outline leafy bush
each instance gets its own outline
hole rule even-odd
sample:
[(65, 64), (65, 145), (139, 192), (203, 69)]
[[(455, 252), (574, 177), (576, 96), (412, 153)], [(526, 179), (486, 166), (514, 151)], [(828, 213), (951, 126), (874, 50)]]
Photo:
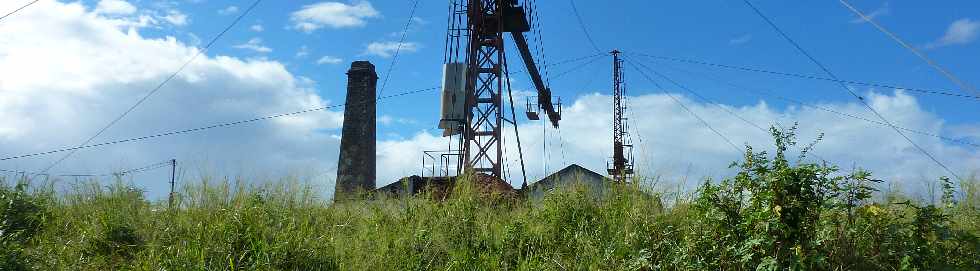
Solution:
[(5, 181), (0, 178), (0, 266), (0, 270), (28, 270), (29, 256), (25, 252), (25, 246), (43, 229), (48, 213), (46, 209), (46, 196), (38, 194), (31, 194), (28, 190), (28, 183), (20, 180), (14, 187), (9, 187)]
[(184, 187), (174, 210), (165, 201), (151, 202), (142, 197), (143, 192), (121, 182), (104, 187), (93, 181), (57, 197), (29, 194), (27, 186), (0, 188), (4, 235), (0, 239), (0, 270), (393, 270), (929, 270), (980, 270), (980, 195), (980, 185), (975, 179), (956, 184), (941, 178), (945, 190), (939, 203), (912, 201), (897, 193), (873, 201), (878, 183), (869, 172), (857, 169), (846, 172), (827, 164), (801, 162), (815, 143), (798, 147), (793, 130), (772, 130), (776, 148), (772, 154), (747, 148), (744, 159), (732, 164), (738, 174), (720, 181), (706, 181), (693, 196), (665, 202), (659, 194), (641, 189), (637, 184), (615, 184), (602, 194), (581, 186), (563, 187), (537, 201), (482, 193), (464, 178), (447, 196), (377, 197), (333, 203), (318, 197), (317, 189), (291, 179), (260, 186), (207, 179)]

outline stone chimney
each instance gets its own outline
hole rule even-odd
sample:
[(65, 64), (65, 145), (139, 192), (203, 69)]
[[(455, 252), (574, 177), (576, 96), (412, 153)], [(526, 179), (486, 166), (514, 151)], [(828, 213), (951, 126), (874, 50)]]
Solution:
[(374, 65), (367, 61), (354, 61), (348, 73), (348, 83), (340, 152), (338, 163), (334, 199), (350, 198), (358, 192), (367, 192), (375, 189), (376, 183), (376, 100), (377, 76)]

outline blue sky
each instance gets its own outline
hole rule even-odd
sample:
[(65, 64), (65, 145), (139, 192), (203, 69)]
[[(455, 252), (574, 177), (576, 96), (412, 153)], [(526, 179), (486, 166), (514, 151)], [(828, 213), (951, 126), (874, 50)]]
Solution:
[[(819, 69), (798, 53), (740, 1), (623, 1), (613, 4), (582, 0), (578, 7), (590, 33), (604, 52), (617, 47), (624, 51), (694, 59), (804, 74), (822, 75)], [(294, 73), (315, 80), (323, 97), (336, 101), (343, 100), (343, 92), (330, 91), (343, 88), (345, 64), (352, 60), (366, 59), (374, 62), (384, 74), (390, 65), (390, 58), (364, 54), (371, 42), (395, 42), (409, 15), (411, 1), (371, 1), (379, 16), (364, 18), (364, 26), (335, 29), (325, 28), (308, 33), (295, 29), (289, 14), (318, 1), (264, 2), (234, 31), (222, 40), (212, 53), (245, 57), (264, 57), (281, 61)], [(955, 90), (956, 86), (913, 55), (867, 24), (853, 22), (857, 17), (835, 1), (814, 2), (758, 1), (757, 5), (779, 25), (840, 77), (845, 79), (923, 88)], [(980, 21), (980, 4), (970, 1), (922, 2), (854, 1), (855, 5), (868, 13), (879, 12), (875, 19), (910, 42), (923, 47), (941, 38), (952, 22), (966, 18)], [(412, 90), (437, 85), (445, 33), (446, 1), (422, 1), (416, 15), (422, 23), (416, 22), (405, 41), (419, 44), (418, 52), (402, 52), (392, 73), (387, 91)], [(567, 1), (541, 3), (542, 30), (548, 59), (554, 61), (595, 54), (580, 29)], [(725, 71), (718, 76), (761, 88), (776, 89), (796, 89), (788, 95), (805, 101), (846, 101), (853, 98), (833, 84)], [(179, 5), (179, 9), (189, 15), (191, 22), (186, 29), (160, 31), (159, 35), (193, 34), (202, 38), (211, 37), (237, 14), (219, 15), (218, 11), (233, 6), (243, 11), (249, 1), (201, 1)], [(968, 82), (980, 75), (975, 56), (980, 54), (980, 45), (967, 43), (926, 50), (927, 54)], [(418, 129), (429, 128), (434, 110), (419, 106), (409, 110), (394, 110), (422, 102), (431, 104), (432, 97), (423, 95), (389, 102), (380, 108), (382, 114), (417, 119), (417, 125), (381, 129), (386, 133), (410, 134)], [(968, 123), (977, 119), (968, 112), (978, 107), (974, 101), (930, 95), (919, 97), (925, 107), (953, 123)], [(691, 79), (684, 79), (694, 89), (727, 104), (745, 105), (757, 103), (760, 97), (736, 95)], [(553, 81), (555, 91), (562, 96), (573, 97), (607, 88), (611, 79), (600, 76), (592, 89), (576, 88), (576, 80)], [(603, 76), (610, 73), (609, 60), (601, 60), (567, 78), (587, 76), (592, 70)], [(260, 38), (272, 52), (262, 53), (233, 48), (253, 38)], [(315, 64), (323, 55), (344, 59), (342, 63), (331, 65)], [(635, 89), (649, 84), (634, 75), (630, 83)], [(262, 25), (263, 32), (246, 31), (251, 25)], [(529, 88), (527, 80), (518, 80), (519, 88)], [(306, 47), (309, 56), (296, 57)], [(683, 67), (702, 71), (705, 67)], [(571, 68), (567, 64), (554, 70)]]
[[(740, 0), (707, 1), (576, 1), (582, 20), (601, 52), (617, 49), (627, 52), (626, 59), (647, 65), (728, 108), (724, 112), (661, 80), (664, 90), (654, 86), (627, 64), (626, 76), (634, 117), (632, 123), (638, 148), (638, 166), (646, 166), (645, 173), (675, 179), (725, 175), (724, 166), (739, 156), (659, 91), (672, 93), (738, 144), (768, 145), (764, 135), (726, 113), (735, 112), (766, 127), (773, 119), (785, 124), (800, 121), (802, 142), (812, 140), (819, 132), (827, 135), (821, 155), (838, 164), (864, 166), (912, 186), (945, 173), (887, 128), (793, 105), (774, 98), (731, 89), (704, 77), (762, 90), (866, 118), (874, 118), (837, 84), (645, 59), (637, 54), (650, 54), (824, 77), (819, 69), (784, 40)], [(95, 142), (106, 141), (342, 103), (349, 63), (357, 59), (374, 62), (382, 80), (391, 72), (385, 95), (439, 86), (447, 16), (447, 1), (421, 1), (393, 69), (391, 45), (398, 42), (410, 15), (412, 1), (264, 1), (183, 74)], [(184, 1), (90, 0), (78, 2), (44, 1), (0, 23), (0, 70), (12, 75), (0, 83), (0, 110), (9, 126), (0, 126), (0, 149), (5, 156), (30, 153), (79, 144), (178, 67), (196, 46), (202, 46), (250, 5), (251, 1), (188, 0)], [(103, 172), (135, 167), (171, 158), (203, 165), (193, 170), (228, 175), (258, 175), (272, 179), (304, 169), (326, 186), (332, 186), (341, 111), (332, 111), (275, 122), (82, 151), (54, 170), (58, 172)], [(857, 17), (836, 1), (758, 1), (752, 2), (841, 79), (968, 94), (917, 57)], [(568, 113), (561, 133), (521, 119), (522, 136), (526, 141), (531, 180), (572, 162), (601, 172), (611, 145), (607, 147), (611, 59), (605, 56), (550, 83), (555, 94), (563, 97)], [(980, 76), (980, 4), (973, 1), (861, 1), (852, 3), (966, 82), (974, 85)], [(379, 105), (379, 185), (418, 171), (421, 150), (440, 148), (446, 140), (437, 137), (438, 91), (390, 99)], [(860, 86), (850, 86), (902, 127), (980, 143), (980, 101)], [(567, 1), (538, 2), (547, 63), (596, 54)], [(911, 136), (964, 176), (977, 171), (978, 148), (953, 144), (928, 137)], [(2, 169), (37, 170), (60, 156), (0, 162)], [(519, 105), (532, 85), (522, 75), (513, 78)], [(548, 67), (547, 74), (556, 75), (586, 61)], [(17, 8), (19, 0), (0, 3), (0, 12)], [(521, 66), (516, 53), (510, 53), (512, 68)], [(159, 192), (160, 184), (147, 184), (147, 190)], [(38, 78), (66, 78), (63, 83)]]

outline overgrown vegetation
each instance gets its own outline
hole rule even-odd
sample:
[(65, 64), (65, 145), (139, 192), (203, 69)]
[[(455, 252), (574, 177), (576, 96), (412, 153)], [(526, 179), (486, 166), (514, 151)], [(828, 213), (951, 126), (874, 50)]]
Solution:
[(980, 270), (980, 183), (974, 180), (957, 183), (942, 177), (943, 197), (936, 203), (911, 200), (900, 194), (875, 192), (879, 182), (867, 170), (844, 172), (835, 166), (800, 162), (812, 145), (804, 146), (796, 160), (786, 157), (797, 144), (792, 130), (773, 130), (776, 148), (774, 154), (747, 149), (743, 160), (732, 164), (739, 174), (721, 181), (706, 181), (689, 199), (667, 200), (659, 194), (630, 185), (616, 186), (602, 198), (580, 186), (554, 192), (539, 200), (523, 200), (480, 194), (464, 182), (443, 202), (430, 197), (382, 198), (333, 204), (319, 198), (314, 190), (293, 180), (274, 185), (250, 186), (205, 180), (183, 188), (177, 209), (168, 210), (166, 202), (148, 202), (141, 192), (121, 182), (105, 187), (92, 183), (55, 196), (50, 187), (32, 187), (23, 182), (0, 186), (0, 270), (408, 270), (569, 270)]

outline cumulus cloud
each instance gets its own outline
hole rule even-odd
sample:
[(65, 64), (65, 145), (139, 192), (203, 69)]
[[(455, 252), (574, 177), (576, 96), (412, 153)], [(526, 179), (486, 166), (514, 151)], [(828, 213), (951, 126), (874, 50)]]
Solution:
[(342, 63), (343, 59), (337, 57), (331, 56), (324, 56), (317, 60), (316, 64), (320, 65), (327, 64), (337, 64)]
[(189, 23), (188, 16), (179, 11), (175, 10), (170, 10), (162, 18), (166, 21), (176, 26), (184, 26)]
[(339, 2), (322, 2), (305, 6), (301, 9), (291, 14), (290, 19), (293, 23), (293, 28), (309, 33), (325, 27), (334, 28), (347, 28), (364, 26), (366, 23), (366, 19), (379, 17), (380, 13), (367, 1), (360, 1), (352, 4), (348, 4)]
[(298, 50), (295, 56), (295, 57), (300, 58), (304, 58), (310, 55), (310, 50), (307, 45), (302, 45)]
[(255, 24), (251, 26), (250, 25), (250, 30), (254, 31), (255, 32), (263, 32), (264, 30), (264, 26), (260, 24)]
[(948, 28), (944, 36), (937, 40), (926, 45), (926, 48), (930, 49), (954, 45), (968, 44), (974, 42), (980, 35), (980, 22), (968, 18), (964, 18), (953, 22)]
[[(889, 128), (811, 108), (790, 107), (780, 111), (763, 102), (750, 106), (737, 107), (727, 106), (728, 112), (714, 105), (697, 102), (679, 94), (672, 94), (738, 145), (748, 144), (759, 150), (771, 150), (772, 142), (767, 133), (748, 125), (730, 115), (729, 110), (762, 127), (768, 127), (777, 123), (787, 127), (799, 121), (799, 141), (804, 144), (814, 141), (820, 133), (825, 133), (824, 139), (818, 143), (810, 161), (826, 159), (849, 171), (854, 165), (871, 170), (880, 178), (897, 183), (908, 189), (921, 189), (923, 180), (930, 181), (948, 174)], [(661, 182), (692, 188), (705, 177), (720, 178), (730, 176), (729, 164), (741, 158), (739, 153), (678, 106), (673, 100), (664, 95), (630, 97), (630, 128), (637, 168), (642, 176), (661, 176)], [(520, 131), (530, 183), (568, 164), (576, 163), (599, 173), (605, 173), (606, 162), (611, 156), (611, 96), (594, 94), (580, 97), (564, 109), (561, 132), (550, 128), (543, 132), (540, 123), (520, 124)], [(449, 140), (438, 136), (438, 131), (424, 131), (410, 139), (383, 141), (379, 153), (379, 184), (391, 183), (407, 173), (419, 174), (423, 150), (445, 150)], [(892, 121), (908, 128), (944, 135), (952, 133), (942, 119), (924, 110), (915, 98), (898, 91), (891, 95), (871, 92), (866, 96), (873, 106)], [(909, 134), (910, 137), (961, 175), (966, 176), (980, 169), (980, 153), (976, 148), (945, 142), (933, 137)], [(824, 108), (859, 116), (867, 115), (866, 109), (856, 102), (820, 103)], [(519, 186), (521, 177), (517, 161), (516, 142), (510, 139), (507, 145), (507, 157), (512, 183)], [(977, 135), (980, 123), (955, 128), (957, 133)], [(505, 137), (513, 138), (513, 128), (507, 128)], [(633, 116), (657, 116), (652, 119)]]
[(263, 53), (268, 53), (272, 51), (272, 49), (263, 45), (263, 42), (261, 38), (252, 38), (245, 43), (233, 46), (234, 48), (251, 50), (256, 52)]
[[(122, 29), (111, 19), (95, 15), (81, 4), (41, 1), (34, 7), (6, 20), (0, 30), (0, 111), (0, 148), (5, 156), (45, 151), (78, 144), (112, 119), (197, 53), (197, 49), (174, 38), (146, 38), (134, 29)], [(137, 167), (176, 157), (190, 172), (212, 172), (214, 176), (242, 174), (258, 180), (314, 169), (328, 192), (335, 170), (343, 112), (331, 110), (222, 129), (83, 150), (55, 169), (54, 173), (99, 172)], [(291, 74), (281, 62), (224, 56), (200, 57), (144, 105), (95, 141), (102, 142), (325, 106), (333, 103), (316, 94), (312, 80)], [(749, 106), (728, 106), (729, 110), (764, 127), (775, 121), (787, 126), (794, 121), (800, 121), (800, 142), (810, 142), (820, 133), (827, 134), (814, 153), (848, 169), (854, 164), (874, 171), (876, 176), (914, 189), (923, 180), (946, 174), (889, 128), (809, 108), (791, 107), (780, 110), (762, 102)], [(728, 176), (728, 164), (741, 156), (663, 94), (630, 97), (633, 140), (640, 174), (671, 180), (689, 179), (689, 186), (706, 176)], [(519, 127), (531, 182), (572, 162), (602, 173), (611, 154), (611, 97), (595, 94), (578, 97), (565, 107), (561, 132), (548, 128), (543, 133), (541, 123), (523, 123)], [(915, 98), (901, 93), (867, 93), (867, 100), (890, 120), (908, 128), (966, 139), (980, 139), (980, 124), (962, 123), (949, 128), (942, 119), (923, 108)], [(390, 184), (399, 177), (421, 173), (422, 150), (445, 150), (447, 141), (436, 130), (422, 130), (404, 139), (396, 138), (378, 141), (378, 185)], [(772, 144), (765, 132), (749, 128), (724, 110), (677, 95), (689, 107), (738, 144), (745, 143), (767, 150)], [(963, 176), (980, 169), (980, 153), (974, 148), (956, 145), (931, 137), (909, 134), (913, 139)], [(55, 155), (0, 162), (0, 169), (38, 170), (59, 157)], [(168, 189), (161, 176), (148, 174), (133, 180), (153, 195), (164, 195)], [(868, 116), (863, 106), (852, 102), (823, 102), (819, 106), (859, 116)], [(520, 180), (515, 140), (506, 140), (510, 180)], [(0, 10), (9, 10), (14, 4), (0, 0)], [(397, 122), (399, 115), (378, 120)], [(506, 136), (514, 138), (510, 127)]]
[(395, 52), (398, 51), (402, 53), (409, 52), (416, 52), (420, 47), (419, 43), (411, 42), (372, 42), (366, 47), (364, 54), (369, 55), (373, 55), (382, 57), (387, 58), (392, 57)]
[(123, 0), (102, 0), (98, 2), (94, 12), (98, 14), (113, 15), (129, 15), (135, 13), (137, 10), (137, 8), (128, 2)]
[[(45, 151), (78, 144), (131, 105), (198, 52), (196, 48), (172, 37), (146, 38), (135, 30), (121, 29), (111, 20), (88, 11), (82, 4), (41, 1), (36, 6), (4, 21), (0, 31), (0, 102), (0, 151), (6, 156)], [(54, 169), (51, 173), (107, 173), (114, 170), (133, 168), (173, 158), (178, 159), (188, 173), (211, 172), (216, 176), (246, 174), (259, 180), (312, 169), (321, 171), (336, 165), (338, 140), (335, 133), (342, 123), (342, 113), (330, 110), (228, 128), (208, 130), (197, 133), (83, 150)], [(95, 141), (103, 142), (311, 108), (327, 106), (330, 102), (319, 97), (312, 81), (293, 74), (280, 62), (222, 56), (204, 56), (199, 58), (149, 100)], [(1, 169), (37, 170), (58, 159), (58, 154), (0, 162)], [(160, 175), (148, 173), (133, 180), (136, 185), (146, 188), (151, 195), (165, 195), (168, 188)], [(0, 10), (10, 10), (13, 1), (0, 1)]]
[(236, 6), (232, 5), (222, 9), (218, 10), (218, 13), (221, 15), (228, 15), (235, 14), (239, 12), (239, 8)]

